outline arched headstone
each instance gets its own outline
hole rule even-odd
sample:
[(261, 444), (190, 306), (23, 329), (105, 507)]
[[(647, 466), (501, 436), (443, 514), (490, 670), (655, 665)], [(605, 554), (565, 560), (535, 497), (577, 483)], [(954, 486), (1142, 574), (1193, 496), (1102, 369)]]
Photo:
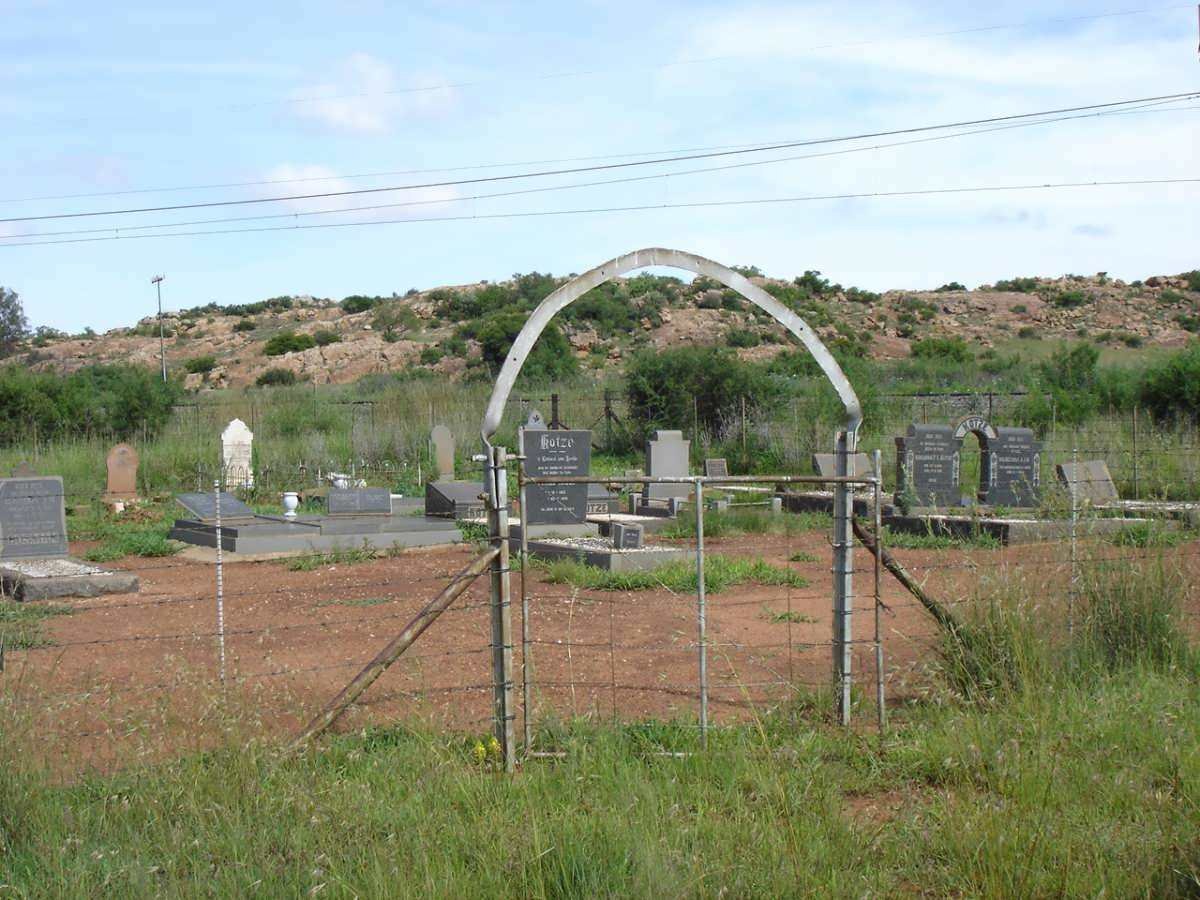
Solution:
[(253, 487), (254, 477), (252, 458), (253, 433), (241, 419), (236, 418), (227, 425), (221, 436), (222, 452), (222, 462), (227, 485), (234, 487)]
[(137, 494), (137, 473), (139, 462), (139, 456), (133, 447), (123, 442), (114, 446), (109, 452), (106, 459), (107, 475), (106, 498), (118, 500), (134, 499)]

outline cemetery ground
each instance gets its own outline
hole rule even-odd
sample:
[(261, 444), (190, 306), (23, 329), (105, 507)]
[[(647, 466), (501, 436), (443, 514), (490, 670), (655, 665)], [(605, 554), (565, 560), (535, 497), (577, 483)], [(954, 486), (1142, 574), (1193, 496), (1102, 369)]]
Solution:
[[(1063, 543), (1015, 546), (896, 536), (893, 551), (932, 595), (947, 599), (982, 638), (964, 653), (947, 655), (929, 616), (892, 580), (883, 581), (890, 726), (874, 726), (870, 644), (857, 647), (855, 726), (847, 732), (829, 718), (829, 521), (823, 516), (785, 516), (759, 529), (752, 514), (710, 515), (709, 554), (740, 562), (764, 561), (756, 580), (729, 585), (709, 596), (713, 732), (702, 751), (695, 726), (695, 601), (685, 584), (640, 591), (560, 566), (536, 566), (533, 580), (538, 756), (506, 780), (488, 743), (490, 704), (486, 583), (461, 598), (318, 747), (285, 754), (286, 737), (346, 682), (473, 553), (471, 546), (228, 564), (225, 568), (228, 685), (217, 683), (213, 566), (178, 555), (112, 557), (124, 546), (155, 548), (161, 525), (148, 519), (117, 526), (95, 522), (71, 551), (141, 575), (142, 593), (41, 606), (67, 612), (24, 623), (28, 652), (9, 652), (0, 777), (0, 881), (17, 896), (150, 895), (496, 896), (916, 894), (990, 896), (1192, 896), (1200, 885), (1199, 665), (1193, 648), (1200, 616), (1200, 547), (1191, 534), (1084, 541), (1074, 630), (1063, 630), (1068, 571)], [(869, 555), (857, 552), (856, 636), (871, 634)]]

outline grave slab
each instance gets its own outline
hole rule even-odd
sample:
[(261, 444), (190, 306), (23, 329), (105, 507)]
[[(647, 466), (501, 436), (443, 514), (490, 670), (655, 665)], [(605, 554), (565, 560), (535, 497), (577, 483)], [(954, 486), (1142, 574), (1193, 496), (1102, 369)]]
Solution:
[(729, 476), (728, 464), (726, 458), (712, 458), (704, 460), (704, 472), (706, 477), (713, 478), (721, 478)]
[(94, 597), (109, 594), (131, 593), (139, 591), (140, 579), (133, 573), (110, 571), (68, 558), (9, 560), (0, 565), (0, 582), (6, 595), (22, 602), (71, 597)]
[[(196, 519), (203, 522), (215, 521), (216, 509), (216, 499), (212, 493), (183, 493), (176, 496), (176, 502)], [(258, 518), (253, 510), (239, 499), (227, 492), (220, 492), (220, 505), (222, 522), (235, 522), (239, 520)]]
[(329, 491), (326, 502), (329, 516), (354, 516), (373, 515), (390, 516), (392, 512), (392, 499), (390, 489), (379, 487), (369, 488), (340, 489), (336, 488)]
[(570, 559), (613, 572), (647, 571), (671, 562), (696, 560), (694, 550), (670, 546), (645, 545), (640, 549), (616, 550), (609, 540), (597, 539), (570, 539), (531, 541), (528, 546), (531, 554), (544, 559)]

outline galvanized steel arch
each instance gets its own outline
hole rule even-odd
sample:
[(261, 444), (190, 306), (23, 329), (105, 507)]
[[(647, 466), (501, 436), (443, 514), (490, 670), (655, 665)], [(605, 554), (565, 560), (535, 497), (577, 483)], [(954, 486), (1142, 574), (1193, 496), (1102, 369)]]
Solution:
[(838, 395), (846, 411), (846, 430), (853, 441), (862, 419), (861, 406), (856, 394), (839, 365), (813, 330), (794, 312), (742, 275), (715, 261), (688, 252), (663, 248), (646, 248), (614, 258), (572, 279), (547, 296), (532, 313), (513, 344), (498, 377), (483, 418), (481, 431), (485, 447), (491, 448), (490, 439), (499, 428), (507, 401), (521, 369), (542, 331), (556, 314), (591, 289), (631, 271), (649, 266), (663, 266), (681, 269), (712, 278), (730, 288), (769, 314), (797, 338), (812, 355)]

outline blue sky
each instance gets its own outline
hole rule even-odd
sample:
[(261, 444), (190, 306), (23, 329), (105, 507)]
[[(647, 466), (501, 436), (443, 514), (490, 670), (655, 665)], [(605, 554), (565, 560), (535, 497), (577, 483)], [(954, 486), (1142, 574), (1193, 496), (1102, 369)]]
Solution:
[[(1096, 3), (748, 4), (371, 2), (255, 4), (0, 2), (1, 218), (382, 186), (537, 169), (540, 165), (361, 178), (348, 176), (817, 138), (1199, 89), (1195, 6), (1165, 4), (1137, 14), (1080, 19), (1137, 7)], [(20, 293), (31, 323), (75, 331), (128, 324), (153, 311), (152, 275), (164, 271), (164, 306), (246, 302), (282, 294), (383, 294), (538, 270), (571, 273), (641, 246), (671, 246), (788, 277), (813, 267), (842, 282), (870, 288), (933, 287), (953, 279), (972, 285), (1014, 275), (1106, 271), (1127, 279), (1200, 267), (1197, 184), (850, 200), (543, 217), (379, 224), (383, 220), (1042, 182), (1195, 177), (1200, 170), (1199, 109), (1185, 109), (1081, 120), (840, 155), (689, 175), (681, 171), (745, 160), (726, 159), (506, 184), (450, 186), (359, 197), (75, 220), (0, 223), (0, 282)], [(18, 234), (313, 211), (332, 213), (293, 219), (187, 226), (194, 230), (315, 222), (376, 221), (363, 227), (16, 246)], [(470, 199), (475, 194), (669, 172), (672, 177), (511, 197)], [(291, 179), (320, 179), (279, 184), (17, 202), (26, 198)], [(405, 202), (421, 205), (363, 212), (345, 207)], [(951, 35), (944, 32), (1018, 23), (1022, 26)]]

